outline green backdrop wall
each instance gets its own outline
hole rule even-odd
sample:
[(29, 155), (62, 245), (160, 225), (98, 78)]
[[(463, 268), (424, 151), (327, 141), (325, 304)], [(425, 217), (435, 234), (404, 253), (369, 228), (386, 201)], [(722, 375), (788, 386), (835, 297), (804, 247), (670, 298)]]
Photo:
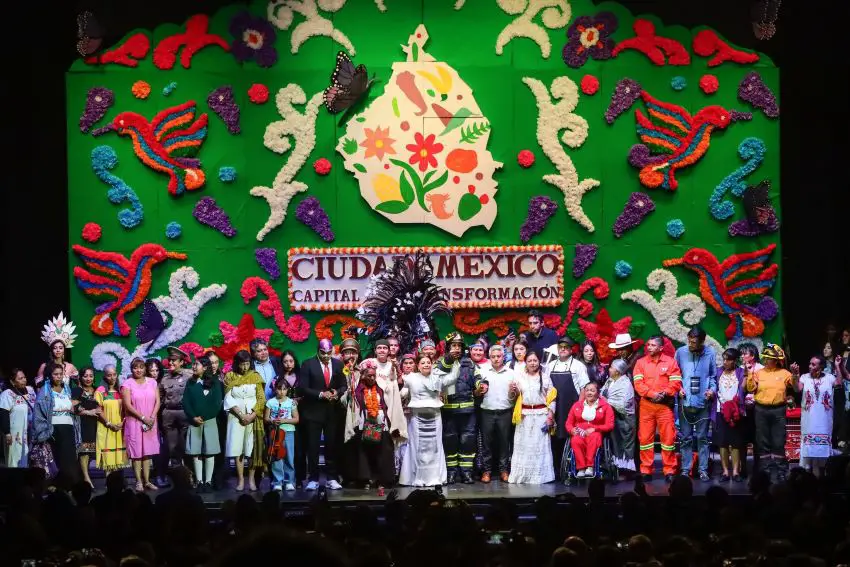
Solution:
[[(67, 75), (70, 242), (129, 257), (141, 244), (154, 243), (188, 256), (186, 260), (169, 259), (152, 268), (150, 293), (134, 291), (138, 299), (169, 296), (169, 276), (188, 265), (199, 275), (199, 285), (188, 296), (211, 284), (225, 284), (228, 290), (195, 313), (185, 310), (184, 334), (177, 343), (221, 344), (222, 336), (212, 337), (222, 321), (237, 325), (244, 313), (252, 314), (258, 328), (278, 330), (276, 323), (258, 311), (258, 299), (245, 303), (239, 293), (244, 280), (253, 275), (269, 280), (280, 297), (286, 318), (292, 316), (286, 297), (286, 254), (289, 247), (356, 246), (517, 245), (530, 198), (545, 194), (559, 205), (547, 227), (528, 244), (561, 244), (565, 251), (565, 304), (545, 312), (565, 316), (572, 291), (589, 277), (601, 277), (611, 288), (605, 300), (585, 295), (595, 306), (592, 314), (582, 318), (593, 322), (604, 307), (615, 320), (632, 316), (632, 331), (646, 337), (663, 323), (676, 345), (682, 338), (673, 321), (686, 325), (698, 322), (723, 346), (729, 317), (704, 304), (697, 273), (680, 266), (666, 268), (679, 286), (654, 314), (621, 294), (640, 289), (661, 300), (664, 290), (650, 290), (646, 278), (667, 259), (681, 257), (692, 247), (707, 249), (719, 260), (776, 245), (767, 262), (781, 264), (778, 231), (757, 237), (730, 237), (728, 225), (745, 217), (741, 198), (729, 196), (736, 208), (733, 217), (719, 222), (709, 213), (709, 199), (718, 184), (746, 162), (737, 154), (740, 143), (751, 136), (761, 139), (767, 147), (763, 162), (744, 182), (750, 185), (770, 179), (772, 204), (779, 213), (779, 123), (738, 98), (738, 85), (746, 74), (756, 70), (766, 85), (778, 94), (778, 71), (764, 54), (756, 64), (724, 63), (713, 68), (691, 48), (696, 30), (667, 26), (650, 15), (638, 16), (654, 23), (657, 35), (679, 41), (690, 54), (690, 65), (655, 65), (640, 51), (626, 49), (610, 60), (591, 59), (580, 68), (567, 67), (561, 55), (569, 28), (579, 16), (591, 16), (606, 10), (615, 14), (620, 25), (612, 37), (618, 43), (635, 36), (632, 26), (637, 18), (615, 3), (593, 6), (589, 0), (530, 2), (571, 9), (570, 23), (544, 31), (551, 43), (551, 56), (543, 58), (540, 45), (525, 37), (514, 37), (497, 56), (496, 37), (514, 20), (528, 16), (542, 29), (541, 12), (512, 15), (501, 7), (525, 2), (469, 0), (459, 7), (447, 0), (319, 2), (317, 11), (356, 46), (355, 64), (363, 63), (379, 80), (369, 98), (380, 96), (392, 72), (392, 63), (406, 59), (400, 48), (420, 23), (428, 28), (427, 52), (454, 68), (472, 90), (479, 107), (492, 126), (487, 149), (505, 166), (496, 173), (498, 214), (491, 228), (474, 227), (458, 238), (431, 225), (394, 224), (369, 207), (336, 147), (346, 128), (322, 107), (315, 122), (315, 148), (295, 178), (309, 188), (294, 197), (284, 222), (259, 243), (255, 237), (270, 215), (267, 202), (248, 193), (255, 186), (269, 186), (290, 155), (272, 152), (262, 143), (267, 124), (281, 119), (273, 100), (279, 89), (297, 83), (309, 98), (327, 87), (340, 45), (325, 35), (310, 37), (292, 54), (292, 33), (305, 16), (296, 12), (289, 30), (276, 29), (277, 63), (264, 69), (252, 61), (241, 63), (221, 47), (205, 46), (192, 57), (190, 68), (157, 69), (152, 55), (161, 40), (183, 31), (183, 26), (163, 25), (154, 30), (136, 30), (150, 39), (150, 48), (136, 67), (76, 62)], [(692, 116), (708, 104), (753, 113), (752, 120), (736, 122), (712, 134), (708, 151), (698, 162), (677, 172), (677, 191), (644, 188), (626, 156), (637, 142), (635, 109), (647, 110), (639, 100), (610, 126), (603, 118), (618, 80), (632, 78), (656, 99), (684, 107)], [(208, 133), (199, 153), (207, 179), (203, 188), (176, 197), (167, 193), (167, 177), (146, 166), (135, 154), (131, 139), (113, 132), (98, 136), (81, 132), (79, 120), (91, 88), (104, 86), (114, 92), (114, 103), (93, 129), (109, 124), (120, 112), (131, 111), (150, 119), (159, 111), (193, 100), (199, 113), (209, 113)], [(601, 87), (595, 95), (580, 94), (575, 113), (587, 120), (589, 131), (586, 143), (575, 149), (564, 146), (581, 179), (596, 178), (601, 184), (583, 197), (583, 209), (596, 227), (591, 234), (566, 214), (561, 191), (541, 178), (558, 172), (537, 143), (537, 102), (522, 78), (537, 78), (549, 89), (554, 79), (567, 76), (578, 85), (585, 75), (596, 76)], [(80, 256), (69, 250), (69, 276), (74, 282), (70, 312), (79, 329), (74, 358), (79, 363), (96, 348), (96, 365), (148, 352), (134, 336), (98, 336), (88, 328), (98, 302), (78, 288), (73, 269), (86, 266)], [(117, 213), (128, 204), (114, 205), (107, 196), (110, 186), (99, 179), (92, 167), (92, 151), (105, 144), (113, 148), (119, 162), (109, 171), (132, 188), (143, 208), (143, 220), (136, 228), (124, 229)], [(617, 239), (611, 229), (631, 193), (647, 192), (657, 207), (639, 226)], [(336, 234), (331, 245), (295, 218), (297, 204), (311, 195), (320, 199)], [(240, 133), (232, 134), (206, 103), (210, 91), (230, 84), (240, 111)], [(237, 234), (231, 239), (192, 218), (198, 200), (210, 196), (229, 216)], [(575, 243), (598, 244), (598, 258), (581, 278), (574, 278), (571, 270)], [(209, 15), (209, 32), (233, 42), (229, 23), (245, 6), (239, 4)], [(257, 247), (276, 248), (284, 275), (273, 282), (254, 259)], [(247, 91), (255, 83), (266, 85), (272, 94), (266, 104), (252, 104)], [(779, 340), (782, 334), (781, 309), (758, 340)], [(100, 224), (103, 236), (95, 243), (84, 242), (80, 234), (87, 223)], [(308, 341), (284, 343), (303, 357), (313, 352), (316, 340), (312, 333)], [(697, 84), (706, 73), (718, 78), (719, 91), (706, 95)], [(526, 170), (517, 164), (517, 154), (525, 148), (535, 153), (536, 163)], [(686, 229), (678, 240), (664, 230), (670, 219), (681, 219)], [(332, 162), (331, 175), (317, 175), (311, 164), (321, 157)], [(135, 98), (130, 89), (139, 80), (152, 87), (147, 99)], [(238, 176), (233, 183), (221, 182), (218, 173), (222, 166), (234, 167)], [(633, 267), (628, 278), (615, 277), (614, 264), (621, 259)], [(173, 240), (166, 237), (166, 224), (180, 223), (183, 235)], [(142, 312), (141, 305), (126, 314), (134, 332)], [(254, 1), (250, 13), (265, 19), (268, 5)], [(766, 294), (780, 301), (779, 281)], [(311, 325), (327, 314), (306, 314)], [(442, 320), (440, 334), (447, 332), (451, 322)], [(579, 334), (577, 314), (569, 327)], [(674, 76), (682, 84), (682, 91), (672, 88)], [(482, 321), (500, 312), (484, 311)]]

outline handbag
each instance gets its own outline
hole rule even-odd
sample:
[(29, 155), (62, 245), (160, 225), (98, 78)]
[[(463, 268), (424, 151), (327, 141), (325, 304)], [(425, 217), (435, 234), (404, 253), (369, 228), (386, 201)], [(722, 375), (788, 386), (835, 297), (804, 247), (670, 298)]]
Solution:
[(372, 418), (367, 416), (364, 422), (361, 432), (361, 438), (363, 442), (372, 443), (380, 443), (382, 438), (383, 429), (382, 424), (378, 422), (376, 418)]

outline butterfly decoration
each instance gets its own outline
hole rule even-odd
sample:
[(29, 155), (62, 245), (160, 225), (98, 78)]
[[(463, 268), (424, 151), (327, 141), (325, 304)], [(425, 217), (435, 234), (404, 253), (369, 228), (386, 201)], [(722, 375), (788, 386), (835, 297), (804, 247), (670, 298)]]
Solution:
[(358, 102), (365, 98), (375, 80), (369, 79), (365, 65), (361, 64), (356, 67), (345, 52), (340, 51), (337, 55), (335, 68), (331, 76), (331, 84), (324, 92), (324, 105), (332, 115), (345, 111), (352, 110)]
[(97, 20), (92, 12), (88, 11), (84, 11), (77, 15), (77, 51), (83, 57), (88, 57), (95, 54), (103, 45), (104, 37), (104, 29)]
[(146, 344), (155, 341), (162, 333), (166, 327), (165, 319), (153, 301), (145, 299), (143, 303), (141, 316), (139, 324), (136, 330), (136, 336), (140, 344)]
[(770, 216), (773, 211), (768, 194), (770, 187), (770, 181), (762, 181), (758, 185), (749, 187), (745, 190), (743, 198), (744, 207), (748, 218), (751, 222), (761, 225), (767, 225), (770, 219)]

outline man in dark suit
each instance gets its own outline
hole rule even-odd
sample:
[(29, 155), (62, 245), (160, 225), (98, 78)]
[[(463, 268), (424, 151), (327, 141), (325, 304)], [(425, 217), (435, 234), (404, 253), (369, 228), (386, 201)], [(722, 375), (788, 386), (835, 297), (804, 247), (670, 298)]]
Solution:
[(321, 438), (324, 432), (327, 487), (334, 491), (342, 488), (339, 482), (337, 467), (341, 444), (340, 434), (341, 422), (344, 418), (344, 408), (338, 401), (347, 389), (347, 382), (343, 372), (343, 363), (331, 357), (334, 345), (327, 339), (322, 339), (319, 343), (317, 357), (306, 360), (300, 367), (299, 380), (301, 387), (302, 398), (298, 408), (302, 427), (306, 428), (308, 483), (305, 490), (314, 490), (318, 489), (319, 473), (318, 467)]

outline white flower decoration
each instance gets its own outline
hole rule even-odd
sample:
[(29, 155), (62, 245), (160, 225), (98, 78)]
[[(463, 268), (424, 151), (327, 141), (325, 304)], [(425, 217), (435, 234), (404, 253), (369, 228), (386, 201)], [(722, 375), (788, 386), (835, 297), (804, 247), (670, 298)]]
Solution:
[[(572, 148), (578, 148), (584, 143), (588, 135), (588, 124), (584, 118), (573, 113), (578, 103), (578, 87), (569, 77), (558, 77), (552, 83), (551, 94), (558, 102), (553, 104), (546, 86), (537, 79), (526, 77), (522, 79), (536, 97), (538, 110), (537, 131), (537, 139), (544, 153), (557, 168), (559, 175), (545, 175), (542, 180), (559, 188), (563, 192), (566, 211), (576, 222), (590, 232), (594, 231), (595, 227), (582, 208), (582, 195), (601, 184), (597, 179), (586, 179), (580, 182), (574, 164), (561, 145), (560, 141)], [(559, 142), (558, 132), (564, 130)]]
[[(282, 154), (292, 149), (288, 159), (275, 178), (271, 187), (258, 186), (251, 189), (249, 194), (267, 199), (270, 209), (270, 215), (264, 226), (257, 234), (257, 240), (262, 241), (269, 232), (283, 223), (286, 216), (288, 205), (294, 195), (307, 189), (307, 184), (292, 180), (306, 162), (316, 143), (315, 128), (318, 112), (323, 100), (323, 92), (318, 92), (307, 102), (306, 96), (302, 88), (296, 84), (289, 84), (276, 94), (276, 105), (283, 120), (273, 122), (267, 126), (264, 136), (264, 146), (277, 153)], [(306, 104), (303, 114), (293, 107), (293, 104)], [(289, 139), (290, 135), (294, 142), (294, 150)]]
[[(271, 0), (267, 7), (267, 18), (276, 28), (287, 31), (294, 21), (294, 13), (298, 13), (307, 19), (296, 25), (290, 36), (291, 52), (297, 54), (301, 46), (312, 37), (319, 36), (329, 37), (341, 45), (352, 55), (356, 54), (354, 46), (344, 33), (334, 27), (332, 21), (319, 14), (319, 9), (326, 12), (338, 12), (345, 4), (347, 0)], [(379, 11), (383, 3), (378, 1)]]
[[(551, 52), (551, 43), (546, 29), (557, 29), (565, 27), (571, 18), (571, 8), (567, 0), (495, 0), (502, 10), (511, 15), (519, 15), (516, 19), (506, 26), (499, 34), (496, 41), (496, 53), (502, 56), (504, 47), (516, 37), (524, 37), (532, 40), (540, 46), (542, 57), (548, 59)], [(536, 24), (533, 20), (541, 10), (543, 26)], [(460, 9), (456, 4), (455, 9)]]

